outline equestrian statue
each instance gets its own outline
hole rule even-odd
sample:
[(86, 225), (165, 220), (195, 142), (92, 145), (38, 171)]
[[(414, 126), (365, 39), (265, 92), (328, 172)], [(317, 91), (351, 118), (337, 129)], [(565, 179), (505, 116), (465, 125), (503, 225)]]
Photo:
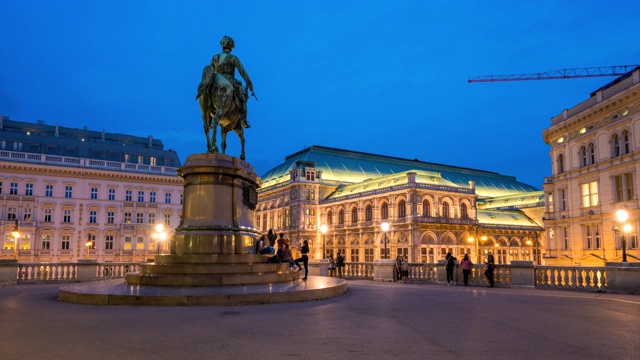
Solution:
[[(218, 125), (221, 130), (221, 148), (224, 155), (226, 148), (226, 137), (228, 132), (233, 131), (238, 135), (241, 143), (241, 159), (245, 161), (245, 149), (244, 128), (249, 128), (250, 124), (247, 118), (247, 110), (248, 90), (252, 91), (251, 95), (257, 98), (253, 91), (253, 85), (239, 58), (230, 53), (235, 45), (233, 39), (228, 36), (223, 36), (221, 40), (222, 52), (213, 56), (211, 64), (204, 67), (202, 75), (202, 80), (198, 87), (196, 99), (199, 100), (199, 104), (202, 114), (202, 118), (207, 141), (207, 152), (212, 153), (219, 153), (216, 137)], [(234, 76), (236, 68), (245, 81), (246, 87)]]

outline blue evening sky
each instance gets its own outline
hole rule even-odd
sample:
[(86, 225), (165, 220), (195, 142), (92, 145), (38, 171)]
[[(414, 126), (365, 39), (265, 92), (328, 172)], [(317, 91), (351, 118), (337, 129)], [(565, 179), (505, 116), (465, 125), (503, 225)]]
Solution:
[[(228, 34), (237, 42), (233, 53), (239, 56), (252, 79), (259, 101), (249, 100), (249, 119), (253, 126), (246, 131), (248, 160), (260, 175), (283, 161), (285, 156), (312, 144), (499, 172), (541, 188), (544, 176), (550, 176), (549, 147), (542, 141), (542, 130), (549, 126), (550, 118), (588, 98), (589, 93), (615, 78), (603, 78), (468, 84), (467, 79), (479, 75), (541, 72), (555, 69), (640, 64), (640, 1), (514, 1), (293, 0), (287, 1), (174, 1), (0, 0), (0, 112), (14, 120), (52, 124), (161, 138), (167, 149), (175, 149), (183, 162), (189, 154), (207, 151), (200, 113), (195, 97), (202, 69), (219, 50), (219, 38)], [(239, 140), (230, 132), (228, 154), (239, 156)]]

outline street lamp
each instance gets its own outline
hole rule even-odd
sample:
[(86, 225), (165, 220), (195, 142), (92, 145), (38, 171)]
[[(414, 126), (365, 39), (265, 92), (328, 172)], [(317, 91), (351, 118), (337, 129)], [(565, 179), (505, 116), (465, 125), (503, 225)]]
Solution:
[(323, 245), (322, 249), (323, 253), (322, 257), (323, 259), (326, 258), (325, 241), (325, 235), (328, 229), (327, 225), (326, 224), (322, 224), (324, 225), (321, 225), (320, 230), (322, 234), (322, 245)]
[(389, 223), (385, 222), (384, 221), (381, 225), (381, 228), (384, 233), (384, 258), (387, 259), (388, 259), (387, 246), (387, 231), (388, 231), (390, 226)]
[(622, 209), (615, 212), (617, 221), (622, 225), (622, 230), (616, 226), (613, 227), (612, 230), (621, 237), (622, 253), (622, 262), (627, 262), (626, 249), (626, 242), (625, 233), (629, 233), (632, 229), (631, 225), (626, 223), (628, 218), (628, 214), (626, 210)]
[[(477, 263), (480, 263), (480, 249), (477, 234), (476, 237), (469, 237), (468, 240), (469, 243), (473, 243), (475, 242), (476, 255), (476, 259)], [(487, 240), (487, 236), (486, 235), (482, 235), (480, 238), (480, 239), (483, 243)]]
[(156, 239), (157, 254), (160, 254), (160, 242), (162, 242), (166, 240), (167, 235), (164, 231), (164, 225), (160, 223), (156, 224), (155, 229), (156, 233), (152, 234), (152, 238)]
[(90, 250), (93, 244), (93, 241), (92, 240), (88, 240), (85, 244), (87, 248), (87, 258), (90, 254)]
[(14, 228), (11, 234), (14, 238), (14, 259), (18, 260), (18, 254), (17, 250), (18, 244), (18, 240), (20, 236), (18, 221), (16, 218)]

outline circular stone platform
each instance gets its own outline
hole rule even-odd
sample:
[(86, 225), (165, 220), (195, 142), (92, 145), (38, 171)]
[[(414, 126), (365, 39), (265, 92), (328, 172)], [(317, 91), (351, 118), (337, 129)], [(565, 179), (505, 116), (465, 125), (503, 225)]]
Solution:
[(64, 302), (95, 305), (130, 305), (165, 306), (230, 306), (243, 305), (270, 304), (316, 300), (340, 296), (347, 291), (347, 281), (339, 278), (320, 276), (309, 276), (306, 281), (298, 280), (276, 283), (229, 286), (166, 286), (126, 285), (122, 279), (101, 281), (61, 286), (59, 293), (59, 300)]

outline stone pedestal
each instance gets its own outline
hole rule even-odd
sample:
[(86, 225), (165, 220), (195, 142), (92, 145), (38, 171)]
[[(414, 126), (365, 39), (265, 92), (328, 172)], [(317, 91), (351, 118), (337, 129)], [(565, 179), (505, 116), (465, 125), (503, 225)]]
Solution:
[(288, 264), (277, 264), (265, 263), (266, 259), (263, 255), (255, 254), (255, 243), (260, 234), (255, 227), (255, 208), (257, 201), (257, 189), (261, 183), (252, 166), (241, 159), (222, 154), (206, 154), (190, 155), (178, 172), (184, 180), (184, 189), (182, 221), (171, 241), (170, 255), (155, 255), (155, 263), (141, 264), (139, 273), (126, 274), (125, 279), (127, 284), (161, 286), (206, 286), (239, 285), (289, 281), (294, 278), (295, 274), (288, 272)]
[(640, 263), (618, 262), (608, 262), (606, 266), (607, 292), (623, 294), (640, 294), (638, 284), (640, 284)]
[(511, 287), (535, 287), (535, 272), (534, 267), (532, 261), (513, 261), (510, 263), (511, 275)]
[(377, 281), (393, 282), (394, 278), (395, 260), (391, 259), (375, 259), (374, 262), (374, 280)]
[(0, 260), (0, 285), (5, 284), (16, 284), (17, 275), (18, 269), (18, 264), (17, 260)]

